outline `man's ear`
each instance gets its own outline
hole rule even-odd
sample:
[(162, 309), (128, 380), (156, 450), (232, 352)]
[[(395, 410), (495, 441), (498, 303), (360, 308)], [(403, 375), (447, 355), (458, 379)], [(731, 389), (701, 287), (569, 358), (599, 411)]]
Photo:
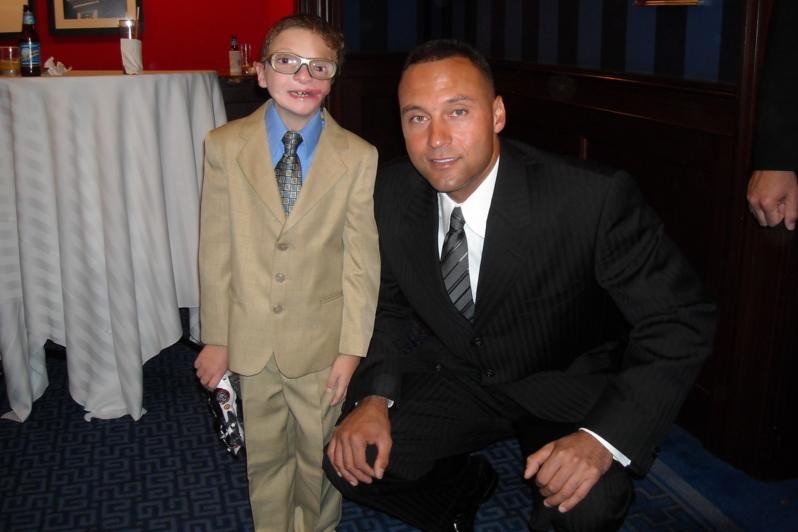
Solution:
[(494, 100), (493, 105), (493, 111), (494, 133), (498, 134), (498, 133), (502, 131), (504, 127), (506, 122), (506, 118), (505, 109), (503, 102), (502, 97), (497, 95)]

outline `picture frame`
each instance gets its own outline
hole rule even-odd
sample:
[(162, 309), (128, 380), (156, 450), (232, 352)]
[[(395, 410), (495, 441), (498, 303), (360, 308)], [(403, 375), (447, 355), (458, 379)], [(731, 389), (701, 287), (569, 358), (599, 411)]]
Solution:
[(696, 6), (701, 4), (704, 0), (634, 0), (636, 6), (641, 7), (651, 7), (674, 6)]
[(48, 0), (49, 14), (49, 30), (51, 35), (118, 35), (118, 20), (126, 18), (138, 18), (139, 24), (139, 32), (143, 31), (143, 0)]
[(28, 0), (0, 0), (0, 39), (18, 39), (22, 28), (22, 13), (23, 6), (28, 5)]

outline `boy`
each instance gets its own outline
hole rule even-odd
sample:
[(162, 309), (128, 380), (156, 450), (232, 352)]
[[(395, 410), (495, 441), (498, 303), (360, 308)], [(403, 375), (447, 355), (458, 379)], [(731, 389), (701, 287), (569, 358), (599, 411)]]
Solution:
[(361, 356), (365, 356), (372, 331), (378, 287), (379, 253), (372, 198), (377, 160), (377, 149), (338, 125), (322, 107), (342, 58), (343, 37), (317, 16), (295, 15), (280, 20), (267, 35), (262, 50), (262, 63), (256, 64), (259, 85), (269, 90), (272, 99), (253, 114), (212, 131), (206, 140), (205, 171), (201, 212), (200, 265), (202, 339), (205, 344), (195, 363), (198, 379), (212, 389), (227, 370), (240, 374), (244, 408), (250, 500), (257, 531), (333, 530), (340, 517), (340, 495), (325, 478), (321, 466), (324, 445), (339, 414), (339, 405)]

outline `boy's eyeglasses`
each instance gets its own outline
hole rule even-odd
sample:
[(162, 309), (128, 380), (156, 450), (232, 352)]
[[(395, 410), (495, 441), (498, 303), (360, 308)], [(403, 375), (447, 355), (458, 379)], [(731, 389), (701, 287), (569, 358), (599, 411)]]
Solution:
[(275, 71), (284, 74), (292, 75), (297, 73), (303, 65), (307, 65), (307, 69), (310, 76), (316, 79), (323, 80), (328, 80), (334, 77), (337, 70), (337, 66), (336, 62), (326, 59), (310, 59), (286, 52), (275, 52), (268, 58), (268, 62)]

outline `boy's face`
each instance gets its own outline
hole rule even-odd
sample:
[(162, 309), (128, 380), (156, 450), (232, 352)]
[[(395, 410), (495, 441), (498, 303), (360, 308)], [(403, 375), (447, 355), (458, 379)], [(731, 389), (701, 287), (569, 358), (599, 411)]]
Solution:
[[(324, 99), (330, 92), (332, 80), (321, 80), (311, 77), (308, 71), (308, 66), (304, 65), (293, 75), (278, 73), (267, 63), (256, 63), (259, 85), (264, 88), (268, 88), (270, 94), (275, 103), (277, 111), (285, 124), (290, 130), (299, 131), (322, 105)], [(336, 55), (318, 34), (302, 28), (289, 28), (278, 34), (273, 40), (267, 54), (267, 58), (276, 52), (289, 52), (308, 59), (327, 59), (336, 62)]]

